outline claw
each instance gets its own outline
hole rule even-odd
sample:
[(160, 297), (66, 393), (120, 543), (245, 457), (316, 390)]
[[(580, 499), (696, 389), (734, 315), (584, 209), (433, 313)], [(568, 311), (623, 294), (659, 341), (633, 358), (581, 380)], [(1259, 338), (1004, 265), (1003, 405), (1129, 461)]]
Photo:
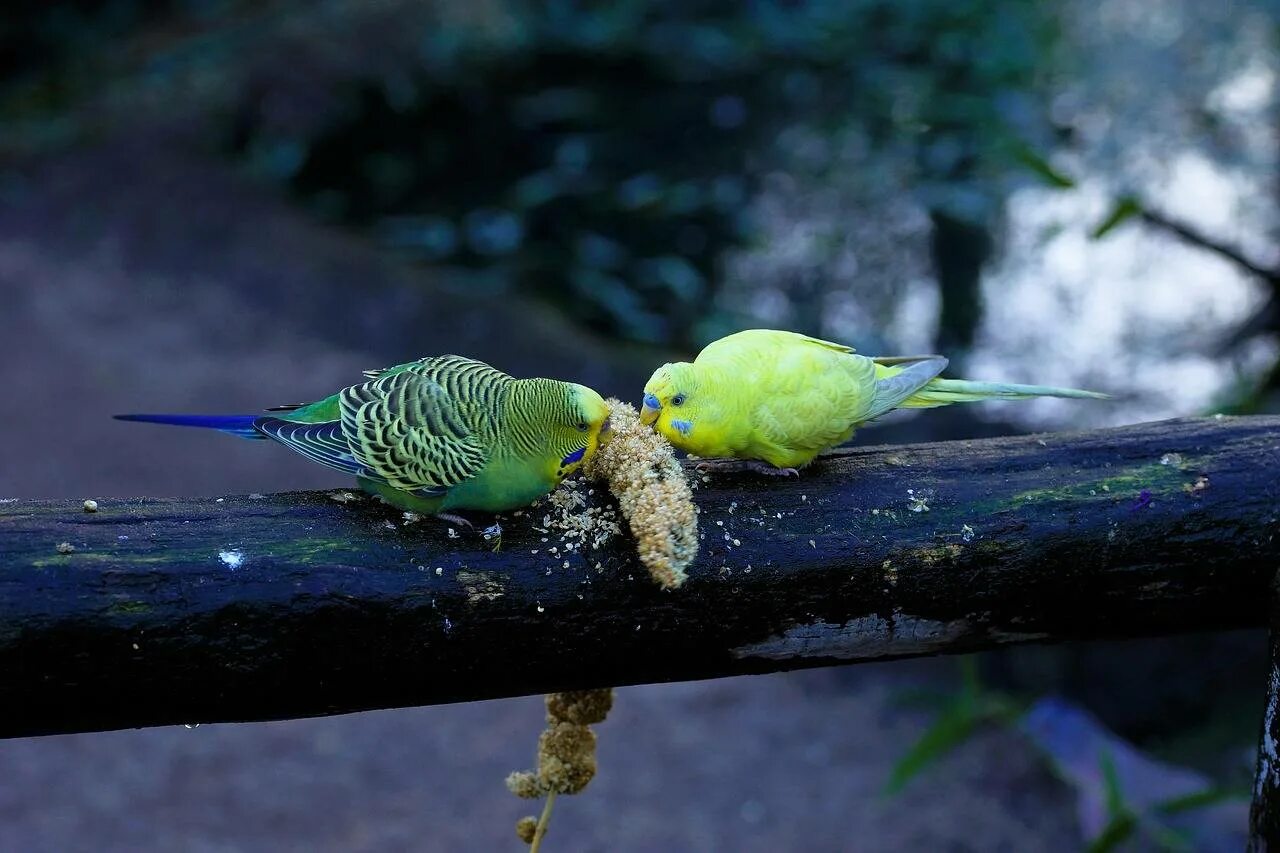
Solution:
[(450, 522), (462, 528), (469, 533), (474, 533), (476, 530), (475, 524), (469, 520), (457, 514), (446, 512), (438, 512), (435, 517), (443, 521)]
[(746, 471), (769, 476), (798, 477), (800, 472), (795, 468), (780, 468), (759, 460), (716, 459), (704, 461), (697, 464), (696, 470), (701, 473), (726, 473)]

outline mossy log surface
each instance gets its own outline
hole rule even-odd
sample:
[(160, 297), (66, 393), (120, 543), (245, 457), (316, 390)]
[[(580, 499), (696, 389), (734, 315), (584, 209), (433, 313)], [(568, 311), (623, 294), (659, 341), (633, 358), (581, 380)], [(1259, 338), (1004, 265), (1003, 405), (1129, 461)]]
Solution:
[(94, 514), (75, 501), (0, 503), (0, 737), (170, 724), (277, 719), (634, 683), (671, 681), (987, 648), (998, 644), (1126, 637), (1266, 624), (1269, 583), (1280, 563), (1280, 417), (1181, 420), (1080, 433), (844, 450), (824, 457), (796, 479), (717, 475), (695, 491), (704, 539), (685, 586), (662, 592), (637, 563), (629, 536), (567, 552), (557, 531), (542, 532), (542, 509), (502, 518), (501, 545), (428, 518), (406, 526), (401, 514), (365, 497), (342, 503), (326, 492), (188, 499), (98, 499)]

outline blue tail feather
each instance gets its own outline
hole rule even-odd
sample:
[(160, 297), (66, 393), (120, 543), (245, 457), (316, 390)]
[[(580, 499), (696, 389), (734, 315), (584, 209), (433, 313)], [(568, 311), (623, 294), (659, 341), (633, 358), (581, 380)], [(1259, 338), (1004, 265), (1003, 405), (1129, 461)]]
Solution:
[(214, 429), (246, 439), (267, 439), (266, 435), (257, 430), (255, 425), (260, 416), (248, 415), (188, 415), (166, 414), (127, 414), (114, 416), (116, 420)]

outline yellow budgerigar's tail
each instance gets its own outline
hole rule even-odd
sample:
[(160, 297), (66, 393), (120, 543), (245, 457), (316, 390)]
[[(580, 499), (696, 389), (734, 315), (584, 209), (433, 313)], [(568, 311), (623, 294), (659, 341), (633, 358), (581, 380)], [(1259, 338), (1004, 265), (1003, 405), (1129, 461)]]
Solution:
[(974, 402), (988, 400), (1013, 400), (1040, 397), (1053, 397), (1083, 399), (1110, 399), (1109, 395), (1085, 390), (1034, 385), (1000, 383), (934, 378), (898, 405), (904, 408), (927, 408), (948, 405), (953, 403)]
[(937, 355), (874, 357), (877, 377), (872, 401), (864, 420), (870, 420), (896, 408), (929, 408), (959, 403), (989, 400), (1014, 400), (1038, 397), (1055, 397), (1085, 399), (1109, 399), (1109, 395), (1083, 390), (1034, 385), (986, 382), (940, 378), (939, 374), (947, 367), (947, 358)]

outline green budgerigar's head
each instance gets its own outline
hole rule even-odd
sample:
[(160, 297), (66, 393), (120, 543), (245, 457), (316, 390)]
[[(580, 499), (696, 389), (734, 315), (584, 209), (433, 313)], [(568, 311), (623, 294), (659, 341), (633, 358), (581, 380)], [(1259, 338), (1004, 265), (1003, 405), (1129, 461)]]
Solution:
[(546, 381), (545, 390), (552, 398), (544, 416), (550, 455), (556, 479), (562, 479), (575, 471), (591, 458), (599, 446), (611, 437), (608, 407), (602, 397), (592, 389), (576, 383)]

